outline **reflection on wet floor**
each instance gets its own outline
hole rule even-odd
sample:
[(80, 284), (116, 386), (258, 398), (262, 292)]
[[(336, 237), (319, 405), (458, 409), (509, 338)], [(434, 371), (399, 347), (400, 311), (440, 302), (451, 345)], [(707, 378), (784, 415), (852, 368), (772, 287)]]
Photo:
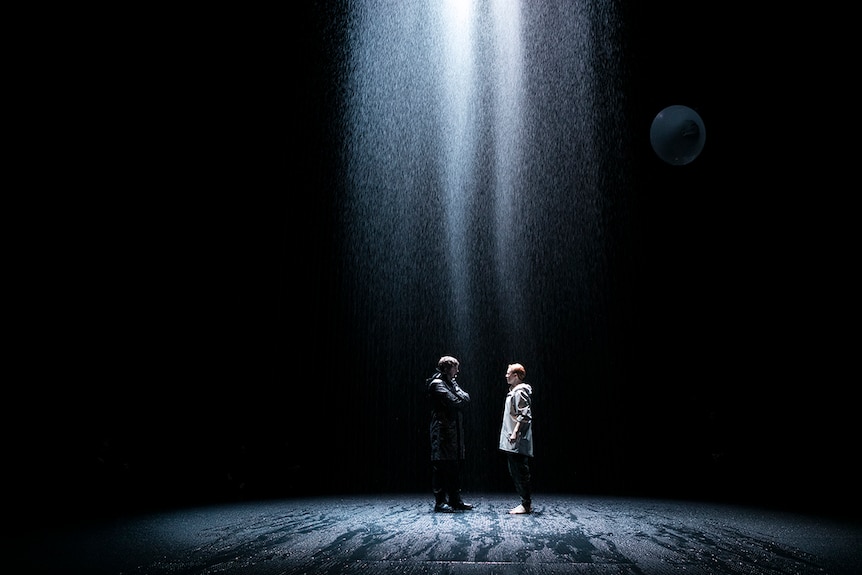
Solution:
[(626, 574), (845, 574), (861, 572), (862, 524), (735, 506), (642, 499), (559, 496), (536, 497), (534, 514), (510, 516), (511, 496), (473, 495), (474, 510), (452, 514), (433, 513), (430, 497), (422, 495), (327, 497), (225, 505), (154, 514), (74, 530), (70, 529), (28, 542), (28, 563), (42, 571), (162, 575), (233, 573), (291, 574), (296, 573), (502, 574), (603, 573)]

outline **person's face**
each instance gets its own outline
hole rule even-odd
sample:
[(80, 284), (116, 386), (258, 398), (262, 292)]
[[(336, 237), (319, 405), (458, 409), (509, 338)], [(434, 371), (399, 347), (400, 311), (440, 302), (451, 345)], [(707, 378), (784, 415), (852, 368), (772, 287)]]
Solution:
[(510, 387), (516, 385), (520, 381), (516, 373), (510, 369), (506, 371), (505, 377), (507, 382)]
[(448, 369), (448, 374), (451, 378), (455, 378), (459, 372), (459, 366), (460, 365), (456, 364), (451, 366)]

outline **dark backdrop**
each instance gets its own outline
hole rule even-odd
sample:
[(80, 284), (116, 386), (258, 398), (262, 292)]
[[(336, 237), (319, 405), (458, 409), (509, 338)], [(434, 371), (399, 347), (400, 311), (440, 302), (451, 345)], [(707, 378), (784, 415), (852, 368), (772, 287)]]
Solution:
[[(14, 487), (71, 517), (221, 501), (328, 493), (427, 492), (427, 412), (421, 387), (441, 354), (450, 353), (444, 332), (415, 334), (408, 342), (372, 343), (348, 300), (336, 210), (343, 187), (339, 150), (344, 6), (334, 2), (298, 4), (287, 13), (206, 17), (142, 54), (139, 47), (119, 78), (124, 89), (105, 98), (106, 71), (121, 58), (94, 48), (104, 66), (75, 75), (75, 85), (104, 96), (74, 99), (95, 120), (70, 122), (100, 161), (66, 161), (79, 191), (52, 204), (46, 279), (36, 294), (40, 320), (28, 322), (25, 354), (45, 380), (21, 385), (34, 415), (14, 431)], [(820, 75), (800, 57), (806, 49), (769, 15), (666, 0), (650, 6), (626, 6), (627, 106), (635, 141), (626, 216), (610, 238), (620, 256), (604, 295), (611, 310), (598, 343), (586, 344), (559, 326), (544, 336), (536, 374), (536, 491), (706, 498), (855, 514), (859, 504), (847, 504), (859, 476), (853, 464), (856, 430), (849, 419), (850, 389), (844, 369), (847, 267), (842, 195), (835, 193), (836, 170), (816, 151), (825, 134), (800, 118), (812, 104), (800, 98), (797, 85)], [(522, 359), (504, 355), (463, 358), (462, 383), (475, 397), (468, 423), (467, 492), (511, 490), (505, 467), (495, 448), (505, 363)], [(677, 102), (697, 109), (707, 125), (707, 147), (692, 164), (681, 167), (661, 163), (648, 145), (649, 126), (658, 109)]]

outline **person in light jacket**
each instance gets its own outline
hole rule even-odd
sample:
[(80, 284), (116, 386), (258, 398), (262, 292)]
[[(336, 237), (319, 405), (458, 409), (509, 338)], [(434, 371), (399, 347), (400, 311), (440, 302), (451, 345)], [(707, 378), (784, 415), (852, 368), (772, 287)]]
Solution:
[(508, 514), (527, 514), (532, 512), (532, 483), (530, 463), (533, 456), (532, 411), (532, 387), (524, 381), (526, 372), (524, 366), (518, 362), (508, 365), (505, 376), (508, 386), (508, 391), (503, 410), (502, 422), (499, 440), (499, 449), (506, 454), (509, 473), (521, 501), (519, 505), (510, 510)]
[(434, 511), (448, 513), (471, 510), (474, 506), (462, 500), (460, 475), (466, 452), (465, 443), (463, 413), (470, 401), (470, 395), (460, 387), (456, 380), (460, 365), (459, 360), (451, 356), (442, 356), (438, 362), (438, 371), (427, 380), (427, 391), (430, 403), (430, 438), (432, 473), (432, 488), (435, 498)]

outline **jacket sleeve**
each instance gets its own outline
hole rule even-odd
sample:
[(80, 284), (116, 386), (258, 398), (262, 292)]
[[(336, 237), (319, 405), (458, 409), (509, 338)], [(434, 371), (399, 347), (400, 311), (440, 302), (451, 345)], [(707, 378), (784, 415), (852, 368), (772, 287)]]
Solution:
[(512, 396), (512, 413), (521, 424), (522, 429), (528, 425), (529, 425), (532, 419), (531, 406), (531, 398), (529, 394), (523, 390), (519, 390)]
[(457, 382), (454, 382), (454, 386), (455, 394), (460, 398), (462, 402), (466, 403), (470, 403), (470, 398), (469, 394), (460, 387)]
[(430, 391), (433, 398), (443, 404), (458, 409), (463, 409), (470, 400), (469, 395), (461, 389), (456, 383), (451, 390), (442, 379), (435, 379), (430, 386)]

